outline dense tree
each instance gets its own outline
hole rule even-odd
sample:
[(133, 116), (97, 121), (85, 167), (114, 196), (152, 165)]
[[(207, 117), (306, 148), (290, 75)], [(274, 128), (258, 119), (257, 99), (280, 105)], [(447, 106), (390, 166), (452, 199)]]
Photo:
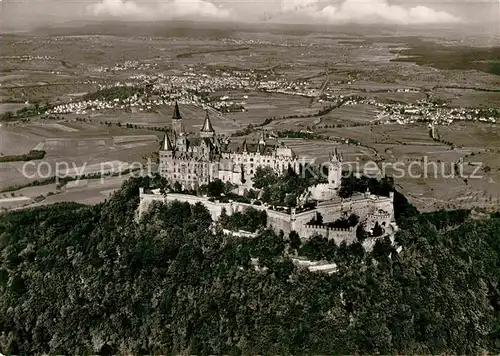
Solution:
[(265, 167), (259, 166), (256, 170), (253, 179), (253, 184), (255, 188), (259, 189), (276, 184), (278, 182), (278, 178), (276, 174), (272, 168), (270, 167)]
[(298, 250), (300, 248), (301, 244), (301, 240), (299, 235), (296, 231), (292, 231), (289, 235), (289, 240), (290, 248), (294, 250)]
[[(183, 203), (154, 204), (140, 221), (136, 220), (137, 191), (144, 181), (133, 179), (104, 204), (93, 206), (61, 204), (0, 215), (0, 349), (6, 354), (64, 353), (93, 354), (169, 353), (202, 354), (437, 354), (441, 353), (460, 354), (498, 353), (500, 349), (500, 285), (500, 218), (494, 215), (486, 221), (470, 220), (466, 212), (442, 212), (414, 215), (395, 237), (402, 249), (399, 254), (388, 239), (377, 242), (372, 252), (365, 252), (359, 243), (338, 245), (320, 236), (291, 247), (292, 239), (263, 229), (256, 238), (240, 238), (212, 232), (210, 214), (200, 205), (191, 206)], [(298, 249), (298, 255), (337, 263), (338, 270), (335, 274), (312, 273), (293, 264), (287, 251)]]
[(255, 188), (263, 188), (261, 199), (264, 202), (274, 206), (279, 206), (296, 207), (298, 197), (304, 193), (308, 187), (324, 182), (324, 177), (318, 172), (311, 169), (302, 171), (300, 175), (295, 172), (290, 166), (282, 176), (277, 176), (271, 168), (267, 167), (261, 168), (260, 166), (256, 171), (253, 181)]
[(266, 227), (267, 223), (267, 213), (264, 211), (259, 211), (253, 208), (249, 208), (242, 212), (237, 212), (228, 217), (226, 212), (224, 209), (223, 215), (219, 221), (220, 224), (225, 228), (235, 231), (241, 230), (245, 230), (250, 232), (254, 232), (261, 228)]
[(383, 235), (384, 234), (384, 230), (380, 225), (377, 221), (372, 231), (372, 236), (375, 237), (379, 237)]
[(216, 179), (207, 184), (207, 194), (211, 197), (219, 197), (226, 192), (226, 187), (224, 183), (220, 179)]

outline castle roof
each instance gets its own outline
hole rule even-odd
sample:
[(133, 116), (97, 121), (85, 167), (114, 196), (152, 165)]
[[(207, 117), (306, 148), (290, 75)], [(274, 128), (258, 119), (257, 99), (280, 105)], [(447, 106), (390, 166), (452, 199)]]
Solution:
[(338, 151), (337, 147), (335, 147), (333, 151), (333, 152), (330, 153), (330, 160), (333, 162), (342, 162), (343, 160), (342, 154)]
[(173, 151), (173, 146), (167, 133), (165, 133), (162, 145), (162, 149), (165, 151)]
[(262, 131), (260, 136), (259, 139), (259, 145), (266, 145), (265, 136), (264, 131)]
[(176, 101), (174, 110), (172, 118), (174, 120), (181, 120), (182, 118), (177, 101)]
[(205, 120), (203, 126), (201, 130), (201, 132), (214, 133), (215, 131), (211, 123), (209, 116), (208, 109), (206, 112)]

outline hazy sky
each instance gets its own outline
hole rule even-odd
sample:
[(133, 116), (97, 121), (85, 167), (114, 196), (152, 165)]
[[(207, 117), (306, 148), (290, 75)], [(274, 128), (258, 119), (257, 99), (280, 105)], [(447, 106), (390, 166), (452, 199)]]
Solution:
[(490, 22), (494, 33), (496, 27), (500, 32), (500, 0), (401, 0), (395, 1), (387, 0), (217, 0), (0, 0), (2, 26), (14, 27), (75, 20), (94, 19), (166, 20), (176, 18), (226, 20), (244, 22), (256, 22), (261, 21), (295, 23), (339, 24), (352, 23), (375, 23), (405, 25), (422, 24), (442, 24), (453, 23), (462, 24)]

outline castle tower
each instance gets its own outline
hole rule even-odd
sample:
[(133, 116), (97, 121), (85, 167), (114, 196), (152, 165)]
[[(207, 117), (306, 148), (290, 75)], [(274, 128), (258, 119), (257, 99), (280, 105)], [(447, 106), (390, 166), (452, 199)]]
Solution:
[(173, 146), (169, 137), (167, 133), (165, 133), (160, 150), (165, 152), (165, 156), (172, 157), (174, 150)]
[(159, 152), (159, 171), (162, 176), (168, 176), (172, 161), (174, 157), (174, 147), (167, 133), (165, 133)]
[(330, 155), (330, 159), (328, 169), (328, 182), (329, 186), (333, 189), (337, 189), (341, 186), (342, 172), (342, 157), (336, 148)]
[(172, 131), (178, 136), (184, 133), (184, 127), (182, 121), (182, 117), (179, 109), (178, 104), (176, 101), (174, 111), (172, 117)]
[(259, 139), (257, 147), (257, 153), (261, 153), (261, 154), (265, 152), (266, 144), (264, 131), (262, 131), (260, 136)]
[(262, 131), (259, 139), (259, 146), (266, 146), (265, 136), (264, 131)]
[(215, 133), (215, 131), (211, 123), (209, 115), (208, 110), (206, 110), (206, 114), (204, 123), (200, 133), (200, 136), (204, 138), (210, 138), (214, 137)]

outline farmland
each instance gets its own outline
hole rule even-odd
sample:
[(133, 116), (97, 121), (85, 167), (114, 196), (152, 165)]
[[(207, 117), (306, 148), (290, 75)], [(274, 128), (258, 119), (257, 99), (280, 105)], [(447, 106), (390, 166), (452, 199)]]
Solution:
[[(306, 140), (281, 138), (298, 154), (325, 160), (333, 147), (340, 147), (347, 162), (403, 163), (407, 165), (424, 157), (433, 162), (443, 162), (451, 166), (463, 159), (465, 171), (474, 170), (473, 164), (481, 162), (484, 179), (397, 177), (396, 184), (419, 209), (428, 210), (458, 206), (490, 208), (498, 197), (500, 140), (497, 122), (456, 121), (438, 125), (439, 140), (429, 137), (429, 123), (413, 118), (407, 122), (384, 122), (392, 117), (381, 117), (381, 105), (406, 105), (417, 107), (427, 100), (441, 101), (454, 108), (494, 108), (500, 105), (495, 61), (489, 61), (496, 52), (453, 44), (427, 45), (440, 39), (427, 38), (423, 41), (415, 36), (337, 35), (311, 31), (299, 36), (293, 33), (247, 29), (203, 30), (174, 28), (169, 32), (156, 25), (116, 27), (96, 24), (82, 28), (43, 29), (38, 36), (28, 33), (2, 36), (2, 48), (0, 82), (0, 115), (41, 104), (50, 107), (76, 104), (86, 100), (100, 100), (99, 93), (118, 93), (95, 106), (49, 115), (40, 114), (9, 118), (0, 124), (0, 154), (4, 156), (24, 155), (33, 150), (45, 150), (43, 162), (53, 169), (57, 163), (66, 162), (75, 170), (90, 173), (102, 164), (144, 162), (149, 158), (155, 159), (162, 130), (169, 129), (174, 100), (179, 100), (185, 129), (192, 134), (200, 129), (207, 108), (215, 130), (222, 136), (233, 136), (233, 141), (256, 140), (262, 130), (275, 138), (281, 132), (304, 132), (315, 139)], [(107, 189), (97, 188), (90, 180), (84, 188), (56, 194), (48, 184), (43, 193), (9, 192), (2, 204), (15, 207), (41, 194), (46, 194), (45, 202), (55, 202), (64, 199), (90, 203), (102, 201), (101, 191), (113, 191), (114, 183)], [(31, 167), (27, 171), (29, 179), (21, 173), (25, 162), (0, 162), (0, 190), (17, 185), (22, 186), (43, 178)], [(361, 97), (348, 104), (338, 105), (340, 98)], [(218, 110), (223, 104), (234, 105), (242, 110)], [(83, 199), (86, 190), (96, 192), (87, 200)], [(458, 63), (457, 55), (464, 55), (464, 61)], [(131, 98), (136, 90), (143, 96)]]
[(33, 149), (45, 151), (44, 166), (40, 165), (41, 161), (0, 163), (1, 174), (0, 179), (0, 190), (15, 185), (23, 185), (43, 178), (47, 178), (55, 174), (57, 166), (75, 168), (86, 174), (85, 168), (116, 160), (126, 162), (144, 162), (158, 147), (158, 137), (149, 131), (133, 130), (122, 128), (62, 121), (57, 123), (33, 122), (12, 126), (2, 127), (2, 154), (21, 154)]

